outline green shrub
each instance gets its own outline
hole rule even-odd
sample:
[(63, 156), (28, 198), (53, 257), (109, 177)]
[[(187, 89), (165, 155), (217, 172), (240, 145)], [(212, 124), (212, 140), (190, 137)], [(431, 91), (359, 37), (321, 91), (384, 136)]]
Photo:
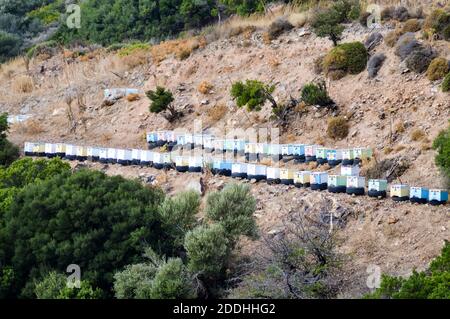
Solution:
[(71, 288), (67, 287), (67, 276), (60, 274), (56, 272), (52, 271), (40, 281), (36, 283), (34, 291), (37, 299), (98, 299), (102, 297), (102, 293), (100, 289), (94, 289), (89, 283), (85, 281), (80, 281), (80, 288)]
[(207, 199), (206, 214), (209, 219), (223, 226), (227, 236), (231, 243), (236, 242), (239, 236), (242, 235), (253, 238), (257, 238), (257, 227), (253, 217), (256, 207), (256, 202), (254, 198), (251, 194), (249, 186), (238, 184), (231, 184), (226, 186), (223, 190), (216, 192), (210, 194)]
[(19, 156), (19, 151), (18, 147), (14, 145), (10, 142), (6, 138), (9, 127), (7, 120), (8, 116), (6, 112), (0, 115), (0, 166), (8, 166), (14, 162)]
[(330, 138), (337, 140), (343, 139), (348, 136), (349, 128), (348, 120), (342, 116), (338, 116), (338, 117), (329, 118), (328, 122), (327, 133)]
[(240, 81), (232, 84), (231, 92), (231, 96), (236, 100), (238, 107), (246, 106), (248, 111), (259, 111), (266, 101), (269, 100), (271, 101), (272, 105), (276, 104), (272, 94), (275, 90), (275, 86), (267, 85), (257, 80), (248, 80), (244, 83)]
[(436, 34), (444, 39), (449, 40), (450, 38), (450, 12), (447, 12), (443, 9), (436, 9), (429, 14), (425, 20), (424, 25), (425, 30), (432, 34)]
[(446, 130), (441, 132), (435, 140), (433, 144), (433, 148), (438, 152), (435, 159), (436, 163), (442, 170), (447, 177), (450, 178), (450, 127)]
[(152, 282), (151, 297), (153, 299), (190, 299), (195, 297), (195, 292), (189, 274), (180, 257), (175, 259), (170, 259), (158, 269)]
[(405, 62), (406, 66), (412, 71), (418, 73), (422, 73), (426, 71), (435, 57), (436, 57), (436, 53), (433, 48), (429, 47), (421, 47), (416, 49), (410, 54), (406, 57)]
[(341, 15), (336, 11), (331, 9), (327, 9), (327, 10), (316, 13), (311, 24), (316, 35), (320, 37), (328, 37), (333, 43), (335, 47), (341, 39), (342, 32), (344, 31), (344, 26), (340, 24), (342, 22)]
[(0, 31), (0, 63), (2, 63), (11, 58), (19, 54), (21, 45), (22, 45), (22, 40), (16, 35), (5, 32), (1, 30)]
[(348, 43), (341, 44), (331, 50), (326, 56), (323, 63), (324, 69), (327, 75), (331, 74), (335, 72), (339, 71), (344, 75), (348, 73), (353, 74), (357, 74), (365, 70), (367, 64), (368, 58), (368, 54), (367, 50), (364, 45), (360, 42), (354, 42)]
[(30, 298), (34, 293), (34, 281), (38, 279), (40, 266), (45, 265), (49, 270), (64, 271), (68, 265), (76, 261), (83, 271), (83, 279), (102, 289), (107, 296), (112, 286), (112, 281), (115, 270), (139, 261), (143, 243), (159, 249), (163, 252), (172, 250), (170, 241), (164, 240), (165, 236), (157, 209), (163, 198), (162, 192), (157, 189), (145, 187), (136, 181), (130, 181), (117, 176), (109, 177), (100, 172), (81, 170), (73, 174), (63, 173), (46, 180), (27, 185), (15, 195), (14, 199), (2, 216), (0, 227), (0, 256), (1, 264), (9, 265), (14, 269), (16, 277), (15, 284), (16, 290), (15, 295)]
[(317, 84), (311, 83), (305, 85), (302, 89), (301, 96), (303, 101), (308, 105), (314, 105), (327, 106), (333, 103), (333, 102), (329, 96), (324, 82), (322, 82)]
[(449, 71), (449, 62), (444, 58), (438, 57), (433, 60), (429, 66), (427, 70), (427, 76), (430, 81), (434, 81), (439, 80), (445, 77)]
[(449, 92), (450, 90), (450, 73), (448, 73), (445, 77), (441, 86), (443, 92)]
[(172, 103), (174, 101), (173, 94), (168, 90), (162, 87), (157, 87), (156, 91), (150, 90), (146, 92), (146, 96), (151, 100), (151, 104), (149, 110), (153, 113), (159, 113), (169, 111), (169, 115), (165, 118), (169, 121), (172, 121), (179, 117), (182, 114), (176, 110)]
[(218, 224), (214, 224), (207, 226), (199, 226), (193, 230), (186, 234), (185, 247), (187, 252), (189, 269), (194, 273), (202, 274), (208, 277), (216, 278), (222, 276), (230, 251), (226, 232), (222, 226)]
[(55, 41), (51, 40), (49, 41), (43, 42), (36, 45), (32, 47), (27, 51), (26, 56), (30, 59), (38, 55), (43, 54), (48, 54), (51, 56), (55, 54), (58, 43)]
[(60, 17), (64, 7), (64, 1), (60, 0), (58, 0), (51, 3), (49, 4), (38, 8), (27, 13), (27, 17), (33, 19), (39, 19), (44, 25), (48, 25), (58, 21)]
[[(137, 51), (143, 50), (147, 50), (151, 47), (150, 46), (148, 43), (136, 42), (137, 43), (133, 43), (125, 45), (118, 49), (118, 50), (117, 54), (121, 57), (127, 56), (132, 54)], [(120, 45), (116, 46), (119, 47)], [(111, 48), (111, 47), (112, 46), (108, 47)]]
[(450, 293), (449, 285), (450, 279), (450, 245), (447, 240), (440, 257), (439, 255), (430, 265), (428, 271), (422, 272), (413, 271), (412, 275), (408, 278), (394, 277), (383, 274), (380, 286), (374, 293), (366, 295), (365, 298), (384, 299), (450, 299)]

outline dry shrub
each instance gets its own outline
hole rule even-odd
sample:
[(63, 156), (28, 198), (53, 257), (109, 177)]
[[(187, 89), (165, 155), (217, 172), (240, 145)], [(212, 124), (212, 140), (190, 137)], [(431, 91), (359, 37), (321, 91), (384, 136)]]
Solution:
[(411, 140), (414, 141), (418, 141), (424, 139), (426, 135), (424, 131), (420, 129), (415, 129), (411, 134)]
[(147, 64), (148, 62), (148, 54), (146, 51), (142, 50), (138, 50), (132, 53), (132, 54), (121, 57), (121, 61), (122, 61), (124, 65), (126, 65), (128, 69), (133, 69), (141, 65)]
[(270, 45), (272, 40), (272, 39), (269, 34), (268, 32), (264, 32), (263, 35), (263, 43), (267, 45)]
[(372, 161), (371, 165), (364, 167), (361, 171), (361, 175), (366, 177), (368, 179), (386, 179), (391, 182), (402, 176), (406, 170), (410, 167), (410, 163), (408, 161), (401, 158), (394, 158), (390, 159), (386, 159), (381, 161)]
[(268, 59), (268, 63), (270, 67), (274, 69), (278, 67), (281, 63), (276, 57), (271, 57)]
[(203, 94), (205, 95), (211, 93), (209, 92), (213, 89), (213, 85), (207, 81), (202, 81), (198, 87), (198, 91)]
[(404, 33), (411, 32), (417, 32), (420, 30), (421, 30), (422, 25), (420, 21), (417, 19), (408, 19), (404, 24), (402, 28), (402, 32)]
[(323, 145), (321, 146), (325, 145), (325, 141), (324, 137), (320, 136), (315, 139), (315, 144), (319, 145)]
[(111, 133), (107, 132), (100, 135), (100, 141), (101, 145), (107, 145), (112, 139), (113, 135)]
[(397, 43), (399, 39), (402, 34), (401, 30), (397, 29), (395, 30), (390, 32), (385, 36), (384, 41), (386, 45), (390, 47), (394, 47)]
[(299, 114), (307, 113), (308, 111), (307, 104), (303, 101), (301, 101), (294, 109), (295, 112)]
[(45, 132), (45, 131), (40, 121), (33, 119), (24, 122), (18, 123), (16, 127), (16, 131), (21, 135), (26, 135), (35, 136)]
[(429, 66), (427, 70), (427, 76), (430, 81), (434, 81), (439, 80), (443, 78), (448, 74), (449, 70), (449, 63), (446, 58), (438, 57), (433, 60)]
[(0, 74), (3, 78), (10, 79), (16, 74), (21, 73), (26, 71), (26, 59), (21, 57), (17, 57), (3, 64), (0, 64)]
[(323, 63), (324, 61), (325, 55), (322, 55), (314, 59), (313, 65), (313, 69), (314, 73), (318, 75), (323, 73), (324, 69)]
[(128, 94), (126, 97), (127, 101), (132, 102), (140, 100), (140, 98), (139, 94)]
[(192, 65), (187, 68), (185, 74), (184, 72), (185, 77), (189, 77), (193, 75), (197, 72), (198, 68), (198, 65), (196, 64), (194, 64)]
[(423, 151), (427, 151), (432, 149), (432, 146), (430, 142), (425, 142), (421, 144), (421, 150)]
[(391, 153), (392, 153), (393, 149), (392, 147), (388, 146), (386, 147), (385, 147), (383, 152), (384, 152), (385, 155), (387, 155)]
[(288, 16), (288, 20), (294, 27), (299, 28), (304, 26), (308, 21), (308, 16), (304, 13), (293, 13)]
[(17, 93), (30, 93), (33, 91), (34, 87), (34, 83), (33, 79), (29, 76), (23, 75), (24, 76), (19, 76), (14, 79), (12, 83), (12, 89)]
[(280, 17), (274, 21), (270, 24), (267, 33), (271, 40), (278, 38), (280, 35), (287, 31), (291, 30), (294, 26), (284, 17)]
[(396, 146), (394, 150), (396, 153), (400, 152), (405, 149), (406, 149), (406, 146), (404, 145), (399, 145), (397, 146)]
[(172, 40), (166, 41), (152, 47), (151, 52), (153, 59), (157, 64), (161, 62), (171, 55), (175, 55), (178, 59), (183, 60), (187, 58), (191, 55), (193, 51), (199, 48), (203, 45), (206, 45), (205, 38), (194, 37), (193, 38)]
[(334, 117), (329, 119), (328, 122), (327, 133), (330, 138), (337, 139), (343, 139), (348, 136), (349, 130), (349, 125), (348, 121), (345, 117), (339, 116), (338, 117)]
[(215, 106), (209, 109), (208, 108), (207, 114), (208, 118), (214, 123), (220, 121), (226, 114), (228, 110), (227, 106), (223, 104), (219, 104)]
[(405, 131), (405, 127), (403, 122), (398, 122), (395, 126), (395, 132), (401, 134), (399, 133), (404, 133)]

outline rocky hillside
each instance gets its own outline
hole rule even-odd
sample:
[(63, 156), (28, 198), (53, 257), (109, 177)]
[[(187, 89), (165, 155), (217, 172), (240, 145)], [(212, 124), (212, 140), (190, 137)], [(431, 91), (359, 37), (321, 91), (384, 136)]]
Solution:
[[(273, 128), (270, 104), (265, 105), (261, 111), (252, 113), (237, 107), (230, 95), (231, 84), (237, 80), (254, 79), (277, 85), (274, 94), (277, 101), (287, 101), (290, 96), (299, 97), (302, 86), (324, 76), (315, 72), (315, 60), (331, 50), (332, 42), (318, 37), (297, 17), (295, 28), (270, 41), (265, 36), (265, 30), (261, 26), (233, 28), (216, 36), (174, 41), (150, 48), (137, 50), (125, 56), (103, 49), (84, 52), (78, 57), (76, 49), (37, 57), (28, 65), (19, 58), (1, 67), (0, 110), (13, 115), (31, 115), (26, 122), (12, 124), (10, 140), (22, 146), (25, 141), (48, 141), (129, 148), (134, 147), (145, 148), (145, 133), (150, 130), (173, 129), (197, 131), (199, 127), (219, 135), (225, 135), (233, 129)], [(289, 117), (287, 126), (281, 128), (280, 142), (316, 143), (339, 148), (365, 146), (375, 149), (375, 160), (363, 164), (363, 172), (373, 169), (377, 163), (391, 158), (394, 164), (404, 167), (391, 180), (412, 185), (445, 188), (445, 181), (434, 162), (435, 152), (430, 145), (440, 131), (447, 127), (450, 113), (450, 96), (439, 89), (441, 81), (432, 82), (424, 75), (409, 71), (390, 47), (382, 41), (370, 54), (385, 53), (386, 59), (377, 77), (370, 80), (367, 71), (334, 81), (327, 80), (328, 93), (338, 106), (337, 111), (310, 106), (298, 106)], [(367, 267), (372, 264), (380, 266), (383, 272), (405, 276), (414, 268), (425, 269), (430, 260), (439, 253), (444, 240), (450, 237), (449, 208), (399, 203), (300, 190), (289, 187), (252, 183), (252, 190), (258, 201), (257, 219), (264, 235), (272, 236), (283, 231), (283, 226), (293, 211), (301, 210), (303, 200), (313, 204), (327, 203), (337, 219), (342, 221), (340, 231), (340, 250), (348, 256), (345, 269), (350, 284), (341, 294), (345, 296), (357, 296), (366, 291)], [(95, 168), (114, 174), (153, 180), (172, 194), (198, 183), (200, 176), (136, 168), (96, 165)], [(148, 112), (149, 102), (144, 92), (157, 86), (165, 86), (174, 93), (176, 107), (185, 115), (178, 121), (169, 124), (162, 116)], [(347, 138), (336, 141), (326, 135), (328, 117), (342, 115), (348, 119), (351, 127)], [(104, 103), (103, 91), (110, 88), (139, 88), (139, 97), (122, 98), (114, 103)], [(372, 31), (356, 23), (347, 25), (341, 42), (364, 41)], [(435, 40), (432, 44), (441, 56), (450, 60), (450, 42)], [(220, 188), (230, 180), (204, 175), (207, 190)], [(257, 252), (258, 242), (242, 242), (243, 254)], [(385, 36), (396, 27), (395, 21), (375, 30)], [(288, 163), (282, 164), (302, 169), (307, 166)], [(188, 57), (176, 54), (181, 50), (188, 50)]]

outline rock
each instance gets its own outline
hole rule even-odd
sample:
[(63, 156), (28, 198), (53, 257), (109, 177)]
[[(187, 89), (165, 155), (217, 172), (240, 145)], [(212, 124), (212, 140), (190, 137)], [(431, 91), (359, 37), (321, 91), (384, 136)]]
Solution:
[(388, 219), (388, 224), (396, 224), (399, 220), (398, 218), (394, 216), (390, 216)]
[(201, 105), (208, 105), (209, 104), (209, 100), (206, 99), (201, 101)]
[(257, 181), (256, 179), (251, 179), (250, 182), (250, 184), (254, 184), (258, 182)]

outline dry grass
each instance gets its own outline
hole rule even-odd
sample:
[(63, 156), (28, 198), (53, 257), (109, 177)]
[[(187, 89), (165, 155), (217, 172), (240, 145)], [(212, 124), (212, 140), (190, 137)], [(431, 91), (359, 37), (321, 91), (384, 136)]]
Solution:
[(189, 57), (192, 53), (195, 50), (205, 46), (206, 43), (203, 37), (195, 37), (191, 38), (172, 40), (166, 41), (152, 47), (151, 52), (154, 62), (159, 63), (166, 59), (169, 56), (173, 55), (179, 59), (183, 60)]
[(126, 97), (126, 98), (128, 102), (132, 102), (140, 100), (140, 98), (139, 94), (128, 94)]
[(348, 136), (349, 130), (349, 125), (348, 121), (345, 117), (339, 116), (337, 117), (329, 118), (328, 120), (328, 124), (327, 133), (330, 138), (337, 139), (343, 139)]
[(385, 150), (383, 151), (385, 155), (388, 155), (393, 152), (393, 148), (389, 146), (387, 146), (383, 149)]
[(325, 145), (325, 138), (321, 136), (317, 137), (315, 140), (315, 144), (319, 145), (323, 145), (321, 146)]
[(398, 122), (395, 126), (395, 132), (399, 134), (404, 133), (405, 131), (405, 127), (403, 122)]
[(396, 146), (394, 150), (396, 153), (400, 152), (405, 149), (406, 149), (406, 146), (404, 145), (399, 145), (397, 146)]
[(268, 65), (272, 68), (274, 69), (278, 67), (279, 65), (280, 67), (281, 62), (275, 57), (270, 57), (268, 60)]
[(432, 145), (428, 140), (427, 142), (423, 142), (421, 145), (421, 150), (424, 151), (428, 151), (432, 149)]
[(131, 54), (121, 57), (121, 59), (124, 65), (129, 69), (133, 69), (141, 65), (147, 64), (148, 63), (149, 55), (148, 51), (144, 50), (137, 50)]
[(207, 114), (208, 118), (213, 122), (215, 123), (221, 120), (227, 114), (228, 110), (227, 106), (223, 104), (219, 104), (215, 106), (209, 109), (208, 108)]
[(18, 133), (23, 136), (29, 135), (30, 136), (35, 136), (45, 132), (45, 131), (40, 121), (33, 119), (31, 119), (24, 122), (18, 123), (12, 128)]
[(0, 74), (1, 78), (6, 79), (11, 79), (14, 75), (22, 73), (24, 73), (27, 71), (26, 66), (25, 59), (21, 57), (20, 57), (13, 59), (8, 62), (5, 63), (0, 65)]
[(113, 136), (112, 133), (106, 132), (100, 135), (100, 144), (103, 145), (108, 145), (108, 144), (112, 139)]
[(417, 129), (412, 132), (410, 137), (412, 141), (419, 141), (425, 138), (426, 135), (424, 131), (420, 129)]
[(202, 81), (199, 85), (198, 87), (198, 91), (203, 94), (205, 95), (210, 93), (213, 88), (213, 86), (210, 82), (206, 81)]
[(26, 75), (22, 75), (17, 77), (13, 79), (12, 84), (12, 90), (17, 93), (30, 93), (33, 91), (34, 87), (34, 82), (32, 78), (31, 77)]

